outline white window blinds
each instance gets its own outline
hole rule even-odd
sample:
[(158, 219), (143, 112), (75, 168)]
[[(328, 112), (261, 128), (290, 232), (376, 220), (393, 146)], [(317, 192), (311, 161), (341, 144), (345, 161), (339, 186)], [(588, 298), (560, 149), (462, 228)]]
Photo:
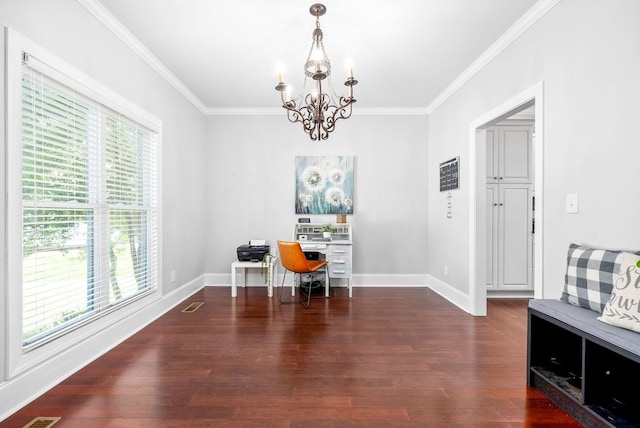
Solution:
[(25, 55), (22, 71), (22, 244), (23, 262), (22, 271), (23, 347), (35, 346), (157, 288), (158, 278), (158, 232), (157, 133), (95, 100), (90, 90), (86, 90), (35, 59)]

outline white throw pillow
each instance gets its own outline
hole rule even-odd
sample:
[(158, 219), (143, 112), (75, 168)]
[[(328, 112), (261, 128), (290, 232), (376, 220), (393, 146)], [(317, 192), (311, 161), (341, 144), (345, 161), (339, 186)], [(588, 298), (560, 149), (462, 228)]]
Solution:
[(618, 273), (614, 275), (613, 288), (609, 301), (605, 305), (602, 316), (597, 319), (605, 323), (635, 331), (640, 333), (640, 256), (629, 253), (623, 253), (620, 263), (620, 268)]

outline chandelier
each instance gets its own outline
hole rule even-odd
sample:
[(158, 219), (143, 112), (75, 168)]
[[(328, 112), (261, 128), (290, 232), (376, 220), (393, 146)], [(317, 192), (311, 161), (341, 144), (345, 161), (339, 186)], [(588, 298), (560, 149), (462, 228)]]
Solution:
[(350, 118), (352, 111), (352, 104), (356, 102), (353, 96), (353, 86), (358, 83), (353, 76), (353, 70), (350, 66), (345, 84), (349, 88), (347, 97), (336, 95), (331, 78), (331, 63), (325, 51), (323, 40), (323, 32), (320, 27), (319, 17), (326, 13), (326, 7), (322, 4), (313, 4), (309, 10), (310, 14), (316, 17), (316, 27), (312, 34), (313, 41), (304, 68), (304, 81), (301, 93), (294, 99), (291, 95), (290, 86), (286, 84), (282, 72), (278, 77), (278, 85), (274, 88), (280, 92), (283, 106), (286, 110), (289, 121), (293, 123), (300, 122), (304, 130), (313, 141), (326, 140), (334, 129), (337, 120)]

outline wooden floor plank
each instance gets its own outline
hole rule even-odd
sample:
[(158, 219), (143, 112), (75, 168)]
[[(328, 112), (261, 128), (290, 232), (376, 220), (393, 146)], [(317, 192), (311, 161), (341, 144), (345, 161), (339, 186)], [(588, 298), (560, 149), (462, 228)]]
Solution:
[[(487, 317), (471, 317), (430, 290), (418, 288), (358, 288), (350, 300), (343, 289), (336, 289), (331, 299), (313, 301), (308, 311), (299, 305), (279, 305), (277, 299), (267, 297), (264, 288), (241, 288), (236, 299), (230, 297), (229, 288), (208, 286), (117, 347), (101, 357), (1, 423), (0, 427), (20, 427), (37, 416), (62, 416), (55, 428), (86, 426), (97, 427), (362, 427), (498, 427), (543, 426), (572, 427), (580, 426), (537, 391), (526, 387), (526, 300), (490, 300)], [(192, 300), (205, 303), (194, 313), (181, 312)]]

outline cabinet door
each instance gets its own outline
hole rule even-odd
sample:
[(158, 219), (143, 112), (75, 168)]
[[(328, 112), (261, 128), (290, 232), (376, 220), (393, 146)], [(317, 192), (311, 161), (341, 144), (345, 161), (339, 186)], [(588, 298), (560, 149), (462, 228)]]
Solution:
[(500, 126), (498, 157), (498, 183), (532, 183), (533, 179), (532, 168), (532, 126)]
[(497, 277), (497, 242), (498, 212), (498, 186), (494, 184), (488, 184), (486, 190), (486, 220), (487, 224), (486, 231), (486, 280), (487, 288), (493, 290), (497, 289), (498, 284)]
[(498, 167), (499, 163), (498, 158), (499, 140), (498, 135), (499, 135), (497, 127), (491, 127), (486, 130), (486, 177), (487, 183), (498, 183)]
[(499, 185), (499, 196), (498, 243), (499, 265), (498, 280), (500, 289), (519, 290), (532, 290), (532, 245), (531, 222), (532, 217), (531, 194), (531, 185), (506, 185)]

